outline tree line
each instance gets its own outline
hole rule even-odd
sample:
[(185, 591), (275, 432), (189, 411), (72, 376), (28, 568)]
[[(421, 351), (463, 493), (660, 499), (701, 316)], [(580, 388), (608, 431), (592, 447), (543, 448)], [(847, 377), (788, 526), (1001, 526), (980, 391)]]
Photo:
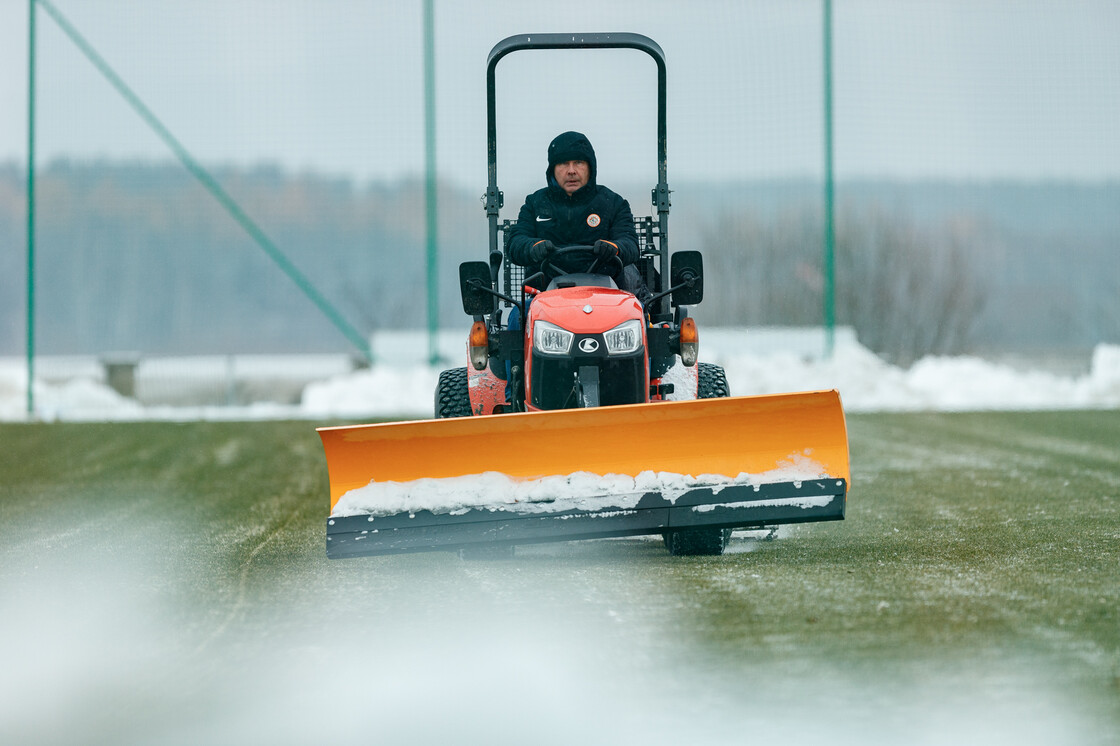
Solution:
[[(1098, 341), (1120, 341), (1120, 313), (1113, 284), (1120, 271), (1120, 185), (888, 183), (840, 184), (835, 247), (836, 322), (854, 327), (863, 344), (901, 363), (924, 355), (1090, 346)], [(37, 171), (35, 285), (37, 347), (42, 354), (95, 354), (124, 349), (153, 354), (340, 351), (349, 348), (346, 339), (209, 194), (176, 164), (57, 161)], [(425, 191), (420, 179), (360, 185), (346, 179), (261, 167), (214, 169), (215, 178), (300, 272), (360, 331), (426, 327)], [(700, 248), (706, 257), (706, 299), (695, 315), (708, 325), (819, 325), (825, 280), (821, 238), (823, 217), (818, 186), (809, 181), (728, 185), (675, 185), (670, 248)], [(26, 176), (20, 167), (0, 164), (0, 354), (22, 354), (26, 327)], [(439, 191), (439, 325), (464, 325), (457, 289), (457, 264), (486, 256), (486, 221), (478, 195), (444, 184)], [(520, 198), (507, 194), (507, 217), (515, 217)], [(649, 214), (641, 200), (631, 200), (636, 214)]]

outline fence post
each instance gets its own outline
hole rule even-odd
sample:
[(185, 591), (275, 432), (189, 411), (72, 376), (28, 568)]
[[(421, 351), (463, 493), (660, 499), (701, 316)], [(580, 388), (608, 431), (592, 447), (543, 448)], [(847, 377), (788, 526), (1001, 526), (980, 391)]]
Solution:
[(823, 273), (824, 277), (823, 298), (823, 322), (825, 334), (824, 356), (826, 360), (832, 357), (835, 341), (835, 252), (833, 142), (832, 50), (832, 0), (823, 0), (823, 78), (824, 140), (824, 206), (825, 212), (823, 246)]
[(439, 361), (437, 334), (439, 319), (438, 274), (438, 191), (436, 163), (435, 65), (434, 56), (434, 17), (433, 0), (424, 0), (424, 77), (425, 103), (426, 221), (427, 300), (428, 350), (429, 365), (435, 366)]
[(27, 221), (26, 231), (27, 251), (27, 317), (26, 321), (27, 339), (27, 380), (26, 403), (28, 417), (34, 416), (34, 408), (35, 310), (35, 145), (36, 47), (36, 0), (29, 0), (28, 5), (29, 20), (28, 25), (28, 121), (27, 144)]

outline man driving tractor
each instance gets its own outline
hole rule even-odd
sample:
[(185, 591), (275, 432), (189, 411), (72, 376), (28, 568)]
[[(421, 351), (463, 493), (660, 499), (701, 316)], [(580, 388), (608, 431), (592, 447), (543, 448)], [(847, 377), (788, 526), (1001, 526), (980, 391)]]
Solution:
[[(558, 135), (548, 146), (547, 186), (529, 195), (521, 208), (517, 222), (511, 229), (508, 247), (510, 261), (523, 266), (537, 267), (559, 248), (576, 245), (593, 247), (592, 256), (580, 261), (595, 258), (602, 267), (600, 271), (613, 275), (620, 286), (630, 285), (639, 278), (633, 264), (639, 257), (638, 241), (630, 206), (624, 198), (596, 181), (596, 157), (589, 139), (579, 132), (569, 131)], [(577, 267), (563, 267), (574, 272)], [(632, 292), (637, 288), (625, 287)]]

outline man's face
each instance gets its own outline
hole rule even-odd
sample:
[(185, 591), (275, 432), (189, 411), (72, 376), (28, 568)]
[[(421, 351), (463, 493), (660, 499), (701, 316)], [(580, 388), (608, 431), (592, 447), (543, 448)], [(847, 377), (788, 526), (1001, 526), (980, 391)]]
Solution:
[(558, 164), (554, 167), (554, 176), (556, 180), (566, 193), (570, 195), (587, 184), (589, 179), (589, 165), (587, 161), (579, 160), (573, 160)]

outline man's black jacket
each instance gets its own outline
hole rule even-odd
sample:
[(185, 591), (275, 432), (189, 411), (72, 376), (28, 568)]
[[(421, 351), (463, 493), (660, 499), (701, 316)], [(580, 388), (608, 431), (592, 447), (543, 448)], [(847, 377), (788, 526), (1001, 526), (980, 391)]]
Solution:
[(529, 249), (537, 241), (547, 239), (558, 248), (575, 245), (593, 245), (597, 239), (608, 240), (617, 244), (622, 265), (633, 264), (639, 257), (639, 246), (628, 201), (611, 190), (592, 181), (569, 196), (556, 182), (528, 196), (520, 211), (517, 223), (511, 228), (507, 252), (514, 263), (524, 266), (530, 264)]

